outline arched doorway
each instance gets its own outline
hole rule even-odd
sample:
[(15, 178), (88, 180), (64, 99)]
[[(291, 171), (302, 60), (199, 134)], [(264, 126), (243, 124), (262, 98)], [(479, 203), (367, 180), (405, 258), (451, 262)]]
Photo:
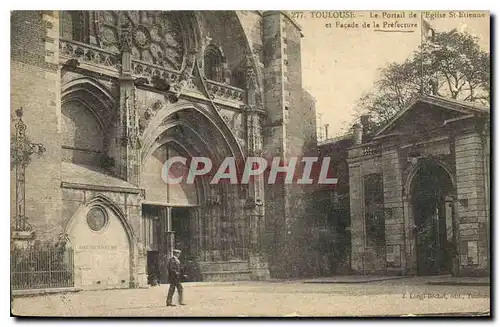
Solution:
[(420, 164), (412, 180), (411, 189), (411, 199), (415, 229), (416, 254), (417, 272), (418, 275), (428, 275), (447, 274), (452, 272), (453, 256), (455, 246), (453, 236), (453, 206), (452, 202), (453, 186), (453, 182), (448, 171), (443, 168), (438, 162), (427, 160)]
[[(166, 282), (166, 265), (170, 251), (174, 247), (182, 250), (181, 262), (194, 267), (195, 272), (187, 273), (188, 277), (196, 275), (198, 264), (200, 270), (208, 264), (236, 259), (248, 261), (248, 252), (245, 246), (248, 238), (248, 224), (240, 203), (238, 185), (222, 183), (218, 184), (210, 184), (210, 176), (204, 176), (196, 179), (194, 184), (186, 183), (185, 179), (178, 184), (167, 184), (161, 176), (167, 158), (182, 157), (186, 159), (186, 164), (180, 164), (181, 170), (187, 173), (191, 160), (196, 157), (209, 158), (213, 165), (212, 174), (225, 158), (230, 157), (240, 160), (242, 155), (234, 136), (224, 128), (224, 123), (220, 121), (205, 108), (196, 106), (181, 99), (178, 103), (158, 113), (150, 123), (144, 133), (144, 146), (142, 157), (141, 188), (145, 188), (145, 198), (142, 204), (143, 237), (148, 253), (148, 275), (155, 275), (160, 282)], [(174, 173), (176, 177), (182, 176)]]

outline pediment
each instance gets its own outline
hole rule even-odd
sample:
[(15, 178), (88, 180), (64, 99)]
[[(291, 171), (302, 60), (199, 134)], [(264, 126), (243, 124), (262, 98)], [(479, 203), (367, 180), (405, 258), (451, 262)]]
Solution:
[(422, 136), (434, 134), (444, 127), (450, 122), (466, 118), (480, 117), (485, 115), (489, 115), (489, 108), (467, 103), (463, 101), (458, 101), (432, 96), (421, 96), (414, 101), (405, 109), (400, 112), (387, 124), (375, 134), (376, 139), (392, 135), (411, 135), (415, 136), (420, 135)]

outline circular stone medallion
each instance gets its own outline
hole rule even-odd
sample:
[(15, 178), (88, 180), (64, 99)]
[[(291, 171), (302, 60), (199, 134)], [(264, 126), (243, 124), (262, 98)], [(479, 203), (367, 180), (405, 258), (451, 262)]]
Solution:
[(87, 223), (90, 229), (97, 232), (100, 231), (106, 226), (107, 222), (107, 216), (105, 211), (101, 208), (97, 207), (92, 207), (89, 211), (87, 215)]

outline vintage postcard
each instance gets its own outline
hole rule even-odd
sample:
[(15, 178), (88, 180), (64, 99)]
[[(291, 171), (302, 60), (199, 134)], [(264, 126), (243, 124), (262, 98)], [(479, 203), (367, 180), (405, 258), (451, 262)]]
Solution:
[(490, 185), (491, 131), (490, 108), (490, 12), (483, 11), (90, 11), (11, 11), (11, 181), (11, 316), (50, 317), (353, 317), (490, 316)]

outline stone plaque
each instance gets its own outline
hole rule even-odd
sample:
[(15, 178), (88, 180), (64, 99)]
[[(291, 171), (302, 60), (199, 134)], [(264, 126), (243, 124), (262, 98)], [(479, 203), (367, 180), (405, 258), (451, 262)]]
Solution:
[(92, 207), (89, 211), (87, 215), (87, 223), (90, 229), (97, 232), (100, 231), (106, 226), (107, 222), (107, 216), (105, 212), (102, 208), (96, 207)]

